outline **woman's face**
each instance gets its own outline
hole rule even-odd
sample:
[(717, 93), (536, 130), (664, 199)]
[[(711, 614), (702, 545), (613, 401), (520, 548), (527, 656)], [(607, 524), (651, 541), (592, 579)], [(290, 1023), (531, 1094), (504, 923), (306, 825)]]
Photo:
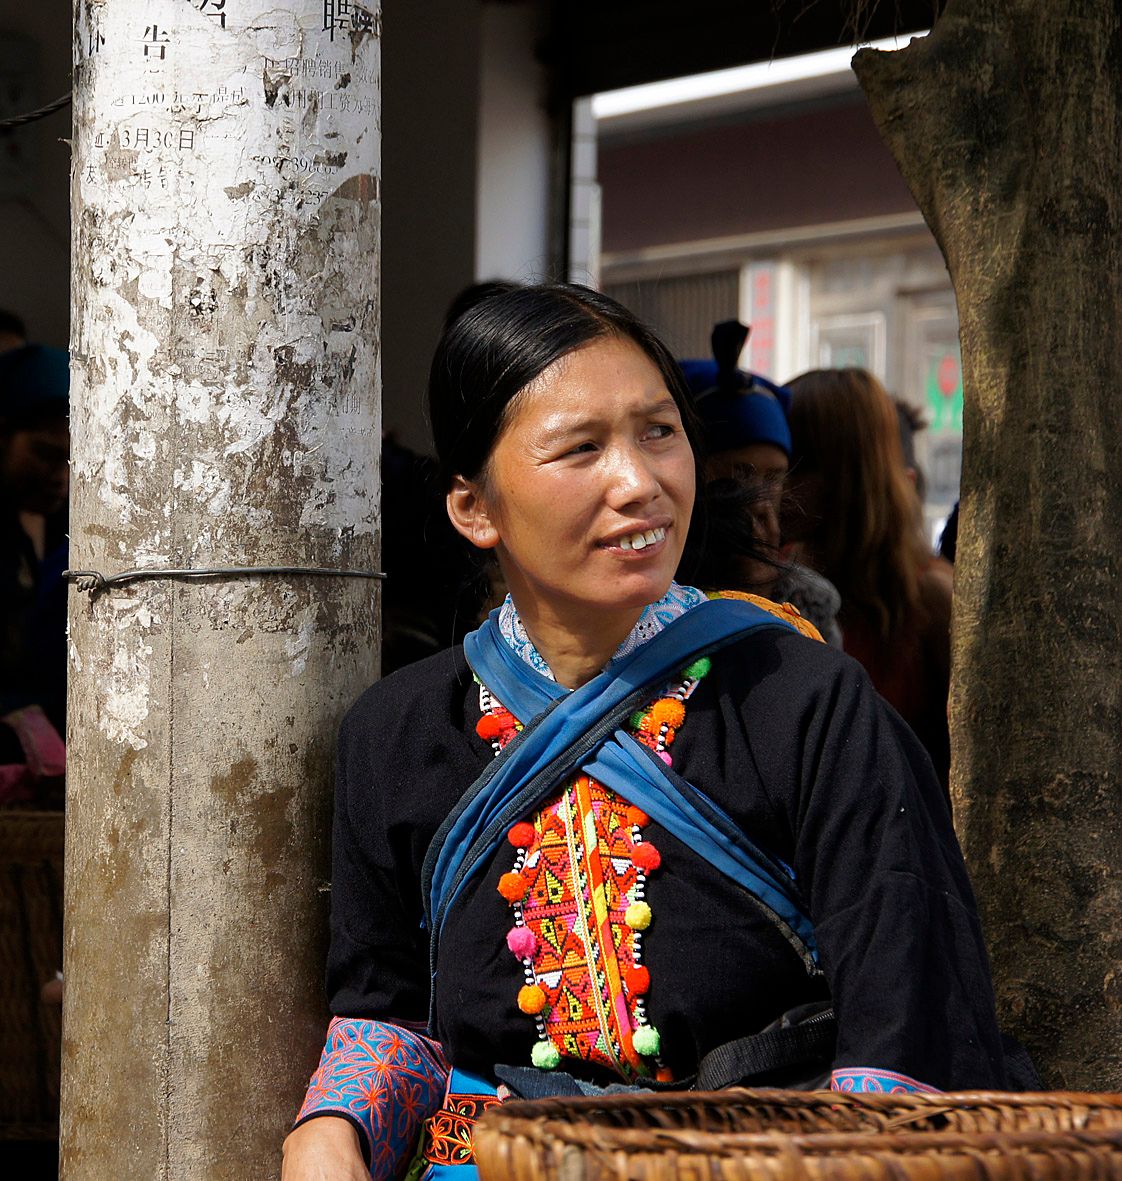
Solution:
[(579, 627), (590, 611), (631, 615), (665, 594), (682, 554), (695, 494), (694, 458), (676, 405), (659, 370), (642, 350), (626, 339), (611, 337), (586, 345), (554, 363), (520, 394), (492, 452), (484, 476), (475, 482), (457, 481), (468, 493), (458, 504), (455, 488), (448, 500), (454, 523), (479, 546), (495, 548), (511, 593), (523, 616), (547, 617)]

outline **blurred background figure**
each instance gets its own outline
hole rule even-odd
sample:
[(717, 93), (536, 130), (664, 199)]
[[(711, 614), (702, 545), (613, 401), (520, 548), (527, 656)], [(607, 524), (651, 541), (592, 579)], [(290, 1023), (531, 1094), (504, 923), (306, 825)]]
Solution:
[(26, 345), (0, 353), (0, 594), (3, 603), (0, 630), (0, 802), (61, 805), (65, 723), (65, 584), (60, 577), (66, 564), (66, 542), (69, 442), (68, 413), (69, 365), (66, 351), (39, 345)]
[(26, 329), (22, 319), (15, 314), (4, 309), (0, 309), (0, 354), (26, 344)]
[(952, 566), (933, 554), (925, 536), (920, 502), (905, 467), (896, 407), (878, 380), (864, 369), (811, 370), (791, 381), (792, 468), (783, 510), (783, 533), (795, 556), (828, 578), (841, 594), (840, 622), (846, 650), (865, 666), (879, 692), (898, 710), (926, 747), (945, 786), (949, 770), (947, 700), (949, 685)]
[(11, 1173), (34, 1181), (56, 1178), (61, 1030), (63, 812), (66, 657), (66, 544), (69, 440), (68, 419), (69, 367), (65, 350), (18, 343), (22, 327), (16, 318), (0, 316), (0, 343), (16, 340), (16, 347), (0, 351), (0, 779), (0, 1138)]
[[(476, 551), (450, 526), (434, 460), (401, 444), (392, 434), (386, 433), (382, 439), (381, 480), (382, 567), (387, 575), (382, 590), (382, 671), (383, 675), (458, 643), (466, 632), (477, 626), (486, 609), (500, 602), (506, 590), (496, 584), (497, 566), (486, 567)], [(501, 279), (468, 285), (456, 295), (445, 312), (444, 330), (487, 296), (517, 288), (519, 284)]]
[(891, 397), (895, 409), (905, 472), (912, 483), (921, 506), (926, 499), (927, 492), (925, 475), (916, 458), (915, 436), (927, 428), (927, 422), (921, 410), (900, 397)]
[(953, 564), (956, 559), (959, 512), (959, 502), (956, 501), (941, 533), (937, 548), (939, 555), (947, 561)]
[(712, 331), (713, 361), (689, 360), (681, 362), (702, 424), (706, 456), (704, 511), (707, 519), (697, 541), (691, 544), (688, 558), (697, 564), (692, 572), (683, 567), (683, 576), (708, 590), (739, 590), (795, 605), (836, 648), (842, 645), (836, 617), (841, 598), (827, 580), (811, 570), (786, 561), (780, 547), (780, 508), (791, 455), (791, 436), (788, 421), (791, 393), (787, 388), (738, 368), (738, 361), (751, 329), (735, 320), (718, 323)]

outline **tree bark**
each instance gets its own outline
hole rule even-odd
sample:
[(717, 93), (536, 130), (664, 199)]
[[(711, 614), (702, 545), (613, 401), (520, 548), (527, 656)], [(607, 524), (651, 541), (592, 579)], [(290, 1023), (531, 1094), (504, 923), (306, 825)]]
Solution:
[[(379, 132), (380, 13), (373, 0), (76, 0), (73, 202), (71, 567), (113, 573), (124, 569), (272, 565), (370, 570), (377, 565)], [(324, 1034), (322, 983), (333, 732), (341, 713), (377, 671), (376, 583), (359, 577), (254, 575), (182, 583), (166, 579), (71, 595), (62, 1167), (66, 1181), (238, 1179), (271, 1176)]]
[(1122, 374), (1122, 19), (1116, 0), (952, 0), (929, 36), (896, 53), (858, 52), (853, 64), (879, 127), (944, 253), (958, 301), (965, 387), (964, 456), (953, 636), (952, 787), (958, 824), (984, 917), (1004, 1024), (1030, 1048), (1048, 1086), (1122, 1090), (1122, 844), (1117, 837), (1122, 790), (1122, 625), (1118, 592), (1122, 550), (1122, 441), (1118, 400)]

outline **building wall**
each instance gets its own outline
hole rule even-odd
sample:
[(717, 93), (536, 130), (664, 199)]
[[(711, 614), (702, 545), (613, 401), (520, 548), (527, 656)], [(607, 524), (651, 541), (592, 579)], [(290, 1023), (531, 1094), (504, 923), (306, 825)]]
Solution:
[(916, 207), (873, 123), (862, 96), (858, 95), (817, 106), (699, 127), (686, 125), (629, 137), (601, 139), (597, 172), (602, 191), (602, 243), (606, 254), (631, 251), (653, 246), (910, 212)]
[(382, 122), (383, 148), (382, 301), (383, 424), (404, 445), (426, 452), (430, 446), (422, 407), (428, 368), (446, 307), (455, 294), (475, 279), (477, 151), (482, 5), (462, 0), (384, 0)]
[(474, 268), (479, 279), (501, 277), (529, 281), (550, 276), (549, 235), (550, 230), (552, 125), (546, 107), (546, 75), (533, 52), (540, 31), (540, 13), (532, 6), (484, 5), (482, 22), (481, 83), (479, 118), (477, 232)]

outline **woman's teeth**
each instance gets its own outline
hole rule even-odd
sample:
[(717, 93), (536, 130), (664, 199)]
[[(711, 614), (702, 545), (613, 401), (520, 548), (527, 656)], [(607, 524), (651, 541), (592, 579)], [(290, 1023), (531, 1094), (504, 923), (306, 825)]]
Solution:
[(620, 539), (618, 544), (621, 549), (628, 550), (642, 550), (647, 546), (663, 540), (667, 534), (663, 527), (643, 532), (638, 532)]

